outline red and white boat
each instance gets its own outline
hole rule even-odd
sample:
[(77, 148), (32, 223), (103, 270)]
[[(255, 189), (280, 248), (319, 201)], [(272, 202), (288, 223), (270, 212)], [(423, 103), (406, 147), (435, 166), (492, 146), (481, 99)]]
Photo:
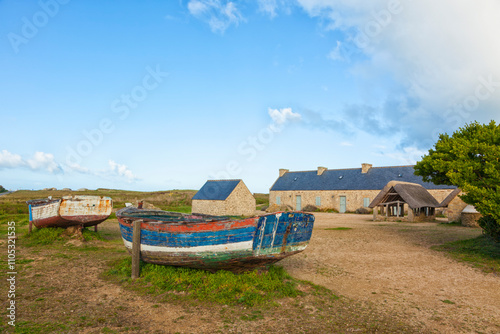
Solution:
[(75, 195), (77, 196), (65, 196), (60, 199), (39, 199), (31, 200), (26, 202), (29, 206), (30, 221), (38, 228), (49, 227), (59, 227), (80, 226), (85, 227), (94, 226), (102, 222), (108, 218), (112, 211), (112, 201), (111, 197), (97, 196)]

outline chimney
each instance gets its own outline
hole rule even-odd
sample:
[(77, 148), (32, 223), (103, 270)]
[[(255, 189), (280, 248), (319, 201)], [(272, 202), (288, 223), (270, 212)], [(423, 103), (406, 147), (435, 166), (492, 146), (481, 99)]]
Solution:
[(327, 169), (326, 167), (318, 167), (317, 174), (318, 175), (322, 175), (324, 171), (328, 170)]
[(279, 177), (281, 177), (286, 173), (290, 171), (287, 169), (279, 169)]
[(362, 173), (364, 174), (368, 172), (372, 167), (372, 164), (364, 163), (362, 163)]

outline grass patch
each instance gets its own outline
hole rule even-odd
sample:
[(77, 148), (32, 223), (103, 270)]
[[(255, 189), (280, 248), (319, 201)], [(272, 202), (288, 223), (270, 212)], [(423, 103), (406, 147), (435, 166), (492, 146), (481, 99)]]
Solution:
[[(72, 236), (70, 236), (65, 233), (66, 229), (57, 227), (52, 227), (48, 228), (40, 228), (42, 229), (34, 228), (31, 234), (26, 231), (23, 238), (23, 245), (29, 247), (37, 246), (42, 245), (47, 245), (61, 243), (70, 240)], [(104, 241), (106, 240), (97, 232), (91, 231), (87, 228), (84, 228), (82, 231), (83, 240), (86, 242), (95, 240)]]
[(462, 222), (458, 222), (454, 221), (455, 222), (441, 222), (440, 221), (439, 226), (451, 227), (454, 226), (452, 227), (462, 226), (461, 223)]
[(65, 229), (61, 228), (42, 228), (40, 229), (34, 228), (30, 235), (27, 231), (24, 236), (24, 241), (23, 245), (30, 247), (40, 245), (47, 245), (62, 241), (64, 240), (63, 232), (64, 234)]
[[(104, 241), (107, 240), (103, 238), (99, 233), (99, 232), (92, 231), (87, 228), (84, 228), (82, 231), (82, 235), (85, 241), (90, 241), (95, 240)], [(93, 227), (92, 228), (93, 230)]]
[(29, 334), (46, 333), (63, 332), (69, 329), (66, 325), (55, 323), (50, 322), (44, 323), (37, 323), (29, 321), (18, 321), (16, 323), (15, 332), (21, 334)]
[(482, 236), (472, 239), (451, 242), (438, 246), (433, 246), (432, 249), (446, 252), (459, 261), (463, 261), (469, 263), (486, 272), (492, 272), (500, 274), (500, 243), (496, 242), (491, 238), (482, 234)]
[(114, 263), (106, 275), (122, 282), (126, 281), (131, 282), (133, 287), (141, 289), (145, 288), (148, 293), (163, 294), (167, 300), (183, 298), (216, 303), (226, 305), (244, 305), (251, 306), (271, 303), (276, 299), (287, 297), (295, 297), (302, 294), (297, 288), (298, 282), (288, 275), (282, 267), (270, 266), (268, 271), (261, 272), (256, 270), (238, 274), (223, 270), (213, 273), (203, 270), (158, 265), (141, 262), (141, 269), (140, 278), (133, 282), (130, 278), (131, 272), (131, 259), (127, 258)]
[(327, 228), (324, 230), (350, 230), (353, 228), (343, 227), (337, 227), (333, 228)]
[(160, 208), (163, 210), (167, 211), (171, 211), (185, 213), (191, 213), (191, 206), (189, 205), (181, 205), (177, 206), (167, 206)]

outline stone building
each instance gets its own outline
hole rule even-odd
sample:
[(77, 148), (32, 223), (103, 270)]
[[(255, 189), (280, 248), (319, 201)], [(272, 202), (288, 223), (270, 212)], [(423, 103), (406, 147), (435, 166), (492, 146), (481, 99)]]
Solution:
[(457, 187), (442, 185), (437, 185), (423, 181), (421, 177), (414, 175), (414, 166), (374, 167), (370, 164), (363, 163), (361, 168), (345, 169), (334, 169), (330, 170), (325, 167), (320, 167), (316, 170), (292, 172), (286, 169), (280, 169), (278, 178), (270, 189), (270, 204), (289, 205), (295, 210), (299, 210), (308, 205), (313, 205), (321, 209), (333, 209), (339, 212), (353, 212), (359, 208), (368, 208), (372, 201), (389, 181), (395, 181), (415, 183), (424, 187), (439, 203)]
[(440, 203), (422, 186), (418, 184), (405, 182), (390, 181), (384, 188), (375, 198), (369, 206), (375, 210), (373, 216), (375, 221), (377, 218), (377, 208), (381, 209), (381, 215), (387, 217), (403, 218), (405, 215), (405, 206), (408, 206), (408, 214), (406, 218), (409, 221), (416, 221), (433, 220), (435, 217), (435, 210), (439, 207)]
[(208, 180), (192, 199), (192, 212), (197, 213), (213, 215), (251, 216), (255, 215), (256, 206), (256, 202), (254, 197), (242, 180)]
[(463, 210), (461, 214), (461, 224), (462, 226), (473, 227), (479, 227), (478, 221), (482, 216), (475, 208), (475, 207), (471, 205), (467, 205)]
[(459, 222), (461, 219), (461, 214), (464, 209), (467, 205), (463, 200), (459, 197), (462, 193), (461, 189), (456, 188), (441, 202), (440, 207), (444, 208), (444, 213), (448, 219), (448, 222)]

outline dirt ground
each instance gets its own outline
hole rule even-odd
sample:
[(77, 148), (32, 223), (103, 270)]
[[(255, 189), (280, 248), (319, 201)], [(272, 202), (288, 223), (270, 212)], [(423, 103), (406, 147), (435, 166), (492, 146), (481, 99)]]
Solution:
[[(282, 264), (292, 276), (324, 286), (342, 295), (358, 300), (374, 302), (380, 309), (402, 311), (411, 322), (424, 325), (427, 329), (442, 333), (500, 333), (500, 276), (484, 273), (477, 269), (449, 258), (446, 254), (430, 249), (431, 245), (438, 245), (452, 240), (471, 238), (480, 234), (482, 230), (462, 227), (451, 228), (433, 223), (417, 223), (373, 222), (370, 215), (359, 215), (318, 213), (311, 242), (306, 251), (296, 256), (283, 260)], [(334, 227), (348, 227), (352, 230), (325, 230)], [(449, 230), (443, 235), (442, 228)]]
[[(500, 276), (486, 273), (452, 259), (445, 254), (429, 247), (449, 241), (472, 238), (481, 234), (481, 230), (431, 223), (373, 222), (370, 215), (318, 213), (311, 241), (307, 249), (303, 252), (279, 262), (293, 277), (323, 286), (346, 298), (347, 307), (359, 307), (360, 312), (375, 309), (377, 319), (386, 316), (383, 321), (403, 321), (415, 330), (403, 330), (398, 332), (435, 333), (500, 333)], [(127, 289), (102, 277), (110, 260), (126, 256), (116, 220), (109, 220), (99, 225), (100, 233), (109, 240), (78, 250), (78, 242), (56, 247), (22, 248), (22, 239), (19, 248), (19, 256), (26, 264), (21, 265), (18, 276), (19, 282), (16, 295), (18, 322), (28, 328), (44, 328), (39, 332), (70, 333), (258, 333), (264, 332), (283, 333), (325, 333), (320, 324), (333, 319), (342, 319), (338, 313), (325, 310), (313, 300), (285, 301), (279, 311), (255, 321), (231, 320), (231, 309), (224, 306), (210, 307), (187, 303), (171, 304)], [(279, 317), (279, 312), (297, 314), (296, 322)], [(358, 331), (346, 324), (342, 333)], [(385, 332), (383, 322), (377, 330), (363, 332)], [(328, 230), (335, 227), (352, 228), (347, 230)]]

